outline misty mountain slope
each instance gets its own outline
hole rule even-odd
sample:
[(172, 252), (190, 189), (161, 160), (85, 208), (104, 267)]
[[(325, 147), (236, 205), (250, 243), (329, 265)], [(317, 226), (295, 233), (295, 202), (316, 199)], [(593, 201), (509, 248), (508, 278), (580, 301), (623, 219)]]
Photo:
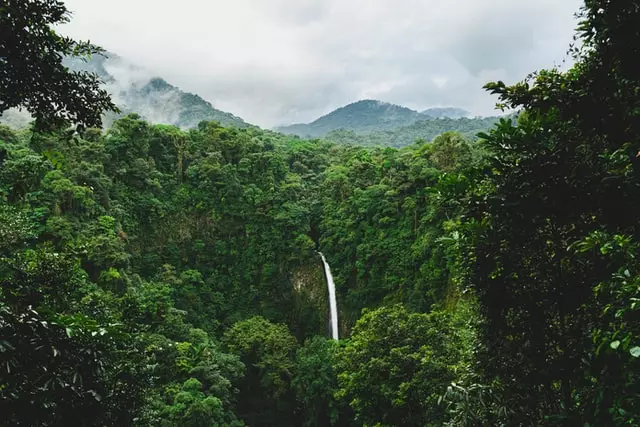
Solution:
[[(109, 52), (106, 56), (94, 55), (89, 62), (76, 58), (64, 60), (66, 64), (71, 70), (93, 72), (103, 80), (114, 101), (121, 111), (119, 114), (107, 113), (103, 121), (104, 127), (109, 127), (114, 120), (129, 113), (137, 113), (145, 119), (153, 123), (174, 125), (184, 129), (193, 128), (201, 121), (216, 121), (227, 127), (246, 127), (250, 125), (236, 115), (213, 108), (212, 104), (197, 95), (188, 93), (143, 69)], [(10, 110), (0, 117), (0, 122), (17, 128), (26, 126), (32, 119), (25, 111)]]
[(413, 123), (423, 117), (418, 112), (405, 107), (374, 100), (361, 100), (337, 109), (326, 115), (308, 124), (300, 124), (278, 127), (277, 130), (286, 134), (294, 134), (304, 137), (321, 137), (334, 130), (345, 129), (353, 131), (360, 134), (375, 131), (395, 128)]
[[(207, 101), (197, 95), (185, 92), (162, 79), (135, 65), (130, 63), (114, 54), (108, 53), (107, 57), (95, 56), (88, 62), (75, 59), (67, 62), (70, 68), (76, 70), (85, 70), (94, 72), (102, 78), (113, 98), (123, 114), (134, 112), (139, 114), (147, 120), (154, 123), (171, 124), (184, 129), (195, 127), (201, 120), (216, 121), (225, 126), (240, 127), (250, 126), (244, 120), (230, 113), (216, 109)], [(110, 116), (105, 119), (105, 125), (109, 125), (114, 117)]]
[(456, 119), (471, 116), (468, 111), (454, 107), (436, 107), (427, 109), (422, 112), (418, 112), (408, 108), (376, 100), (361, 100), (337, 109), (326, 115), (308, 124), (296, 124), (275, 128), (281, 132), (287, 134), (293, 134), (303, 137), (321, 137), (326, 136), (331, 132), (342, 130), (351, 131), (358, 135), (369, 134), (374, 132), (391, 131), (426, 119), (443, 118)]
[(421, 112), (421, 114), (432, 118), (447, 118), (456, 119), (460, 118), (471, 117), (471, 113), (468, 111), (460, 108), (454, 107), (433, 107), (425, 110)]
[(211, 104), (199, 96), (194, 94), (184, 92), (178, 88), (168, 83), (162, 78), (154, 77), (142, 85), (133, 85), (129, 88), (118, 93), (114, 98), (119, 106), (123, 113), (136, 112), (144, 118), (154, 123), (172, 124), (184, 129), (196, 127), (202, 120), (216, 121), (227, 127), (248, 127), (247, 123), (235, 115), (215, 109)]

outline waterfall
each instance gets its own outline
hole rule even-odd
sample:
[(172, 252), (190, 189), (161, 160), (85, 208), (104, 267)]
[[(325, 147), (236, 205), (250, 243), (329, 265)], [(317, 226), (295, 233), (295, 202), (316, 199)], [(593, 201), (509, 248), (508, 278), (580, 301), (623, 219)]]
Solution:
[(325, 274), (326, 278), (329, 298), (331, 321), (332, 337), (334, 340), (338, 340), (338, 318), (336, 297), (334, 281), (330, 269), (330, 267), (326, 260), (324, 255), (320, 252), (318, 252), (321, 257), (324, 267)]

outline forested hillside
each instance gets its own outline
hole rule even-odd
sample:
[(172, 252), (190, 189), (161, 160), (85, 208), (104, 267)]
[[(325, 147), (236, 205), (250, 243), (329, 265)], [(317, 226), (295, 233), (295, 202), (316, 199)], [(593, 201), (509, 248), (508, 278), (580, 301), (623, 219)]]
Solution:
[(458, 132), (468, 139), (473, 140), (477, 139), (477, 134), (487, 132), (493, 125), (499, 121), (499, 117), (477, 118), (436, 118), (418, 121), (406, 126), (402, 126), (388, 130), (359, 134), (353, 131), (344, 129), (331, 131), (325, 135), (322, 139), (339, 144), (347, 144), (361, 146), (387, 146), (399, 148), (411, 145), (420, 141), (431, 141), (436, 137), (445, 132), (452, 131)]
[(361, 100), (339, 108), (327, 114), (308, 124), (297, 124), (278, 127), (277, 131), (306, 138), (323, 137), (330, 138), (337, 133), (347, 132), (362, 137), (358, 142), (367, 145), (379, 145), (404, 146), (414, 143), (416, 138), (430, 139), (445, 131), (455, 130), (462, 132), (468, 132), (478, 129), (485, 131), (495, 122), (496, 118), (465, 118), (470, 115), (467, 111), (457, 108), (430, 108), (420, 113), (405, 107), (375, 100)]
[(375, 100), (361, 100), (337, 109), (308, 124), (296, 124), (275, 129), (286, 134), (292, 134), (304, 137), (320, 137), (333, 130), (346, 129), (361, 133), (394, 128), (413, 123), (422, 117), (419, 112), (400, 106)]
[[(447, 128), (447, 119), (432, 119), (443, 126), (437, 134), (401, 148), (355, 139), (352, 146), (325, 140), (306, 140), (256, 128), (228, 127), (206, 120), (190, 130), (150, 123), (133, 113), (117, 119), (108, 130), (101, 127), (103, 114), (116, 108), (96, 76), (65, 68), (61, 58), (100, 52), (98, 47), (59, 36), (51, 27), (68, 19), (65, 6), (56, 0), (8, 0), (0, 19), (0, 85), (0, 112), (23, 105), (36, 120), (28, 129), (0, 128), (0, 426), (461, 426), (634, 426), (640, 424), (640, 229), (640, 123), (638, 119), (640, 82), (635, 66), (640, 47), (640, 2), (586, 1), (576, 35), (583, 45), (571, 51), (576, 64), (568, 71), (544, 70), (511, 87), (497, 81), (486, 86), (504, 108), (519, 112), (497, 120), (489, 130), (473, 138)], [(319, 251), (323, 253), (332, 269), (337, 290), (340, 340), (329, 339), (327, 291)]]
[(414, 144), (418, 141), (429, 141), (446, 131), (455, 131), (470, 139), (475, 139), (478, 133), (487, 131), (498, 121), (500, 117), (482, 117), (468, 118), (469, 113), (459, 108), (431, 108), (420, 113), (404, 107), (373, 100), (363, 100), (342, 107), (308, 124), (298, 124), (276, 128), (280, 132), (305, 138), (320, 138), (334, 143), (361, 146), (389, 146), (399, 148)]

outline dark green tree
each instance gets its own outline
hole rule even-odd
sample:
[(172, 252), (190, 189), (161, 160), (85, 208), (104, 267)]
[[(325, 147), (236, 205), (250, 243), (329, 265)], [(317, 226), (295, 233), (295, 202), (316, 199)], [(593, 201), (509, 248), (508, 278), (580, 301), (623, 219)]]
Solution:
[(292, 384), (295, 392), (302, 423), (305, 426), (311, 427), (337, 425), (348, 425), (348, 417), (352, 416), (336, 399), (334, 395), (338, 388), (337, 377), (334, 368), (338, 343), (333, 340), (319, 336), (315, 336), (306, 340), (303, 346), (296, 351), (296, 369)]
[(97, 76), (91, 73), (70, 71), (63, 63), (63, 58), (69, 56), (86, 58), (93, 54), (100, 54), (103, 50), (87, 42), (80, 42), (58, 34), (52, 27), (70, 21), (70, 14), (62, 1), (56, 0), (5, 0), (0, 6), (0, 114), (11, 107), (23, 107), (35, 117), (38, 124), (45, 125), (59, 125), (67, 123), (75, 123), (87, 126), (100, 126), (102, 112), (117, 110)]
[(469, 144), (462, 135), (456, 132), (448, 131), (436, 137), (431, 144), (430, 149), (430, 159), (437, 168), (445, 172), (451, 172), (462, 167), (469, 166), (472, 159), (471, 148)]
[(461, 344), (446, 316), (438, 313), (429, 314), (409, 313), (401, 304), (366, 312), (356, 324), (351, 337), (338, 352), (336, 369), (339, 383), (338, 396), (350, 405), (354, 411), (357, 419), (365, 425), (392, 426), (416, 426), (441, 425), (444, 418), (444, 408), (439, 405), (439, 398), (454, 377), (454, 366), (460, 362)]
[(295, 352), (298, 344), (285, 325), (272, 323), (261, 317), (254, 317), (237, 323), (225, 333), (223, 342), (230, 352), (239, 355), (246, 368), (245, 376), (239, 383), (238, 415), (248, 424), (254, 426), (269, 426), (274, 425), (291, 426), (296, 424), (294, 416), (295, 402), (291, 387), (291, 383), (295, 368)]
[(490, 134), (484, 135), (492, 160), (487, 179), (479, 183), (470, 210), (475, 219), (468, 224), (475, 237), (474, 249), (468, 258), (484, 321), (479, 365), (487, 383), (494, 383), (513, 412), (510, 423), (532, 425), (551, 423), (562, 425), (635, 425), (640, 417), (638, 393), (638, 336), (638, 313), (632, 289), (638, 274), (637, 262), (624, 255), (633, 252), (639, 236), (640, 193), (638, 160), (640, 123), (638, 119), (640, 80), (634, 70), (640, 47), (640, 5), (637, 1), (617, 2), (588, 0), (583, 8), (577, 34), (582, 47), (573, 51), (576, 63), (569, 71), (547, 70), (536, 73), (529, 80), (509, 87), (501, 82), (486, 85), (490, 91), (499, 94), (502, 105), (522, 111), (517, 123), (503, 119)]
[(114, 318), (106, 313), (95, 315), (94, 309), (78, 302), (83, 295), (87, 301), (102, 301), (109, 297), (96, 290), (88, 294), (89, 285), (85, 281), (77, 262), (67, 255), (54, 252), (50, 247), (16, 254), (11, 258), (0, 258), (0, 337), (0, 405), (3, 421), (11, 425), (122, 425), (130, 424), (134, 413), (141, 403), (141, 395), (145, 380), (133, 341), (116, 323)]

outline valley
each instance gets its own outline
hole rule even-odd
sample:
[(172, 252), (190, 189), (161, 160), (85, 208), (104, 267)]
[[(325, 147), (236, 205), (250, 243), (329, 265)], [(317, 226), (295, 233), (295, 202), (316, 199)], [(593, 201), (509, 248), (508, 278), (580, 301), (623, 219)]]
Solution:
[[(490, 2), (466, 5), (468, 13), (435, 8), (462, 43), (447, 28), (429, 27), (431, 38), (419, 38), (428, 16), (402, 13), (408, 5), (374, 3), (350, 12), (351, 3), (264, 4), (255, 2), (228, 5), (238, 16), (204, 2), (164, 7), (127, 3), (126, 15), (109, 7), (75, 3), (81, 12), (74, 16), (61, 0), (5, 0), (0, 9), (0, 426), (319, 427), (640, 426), (640, 133), (637, 62), (640, 45), (640, 3), (597, 0), (582, 3), (569, 62), (520, 76), (520, 82), (483, 81), (485, 93), (497, 99), (496, 116), (480, 117), (454, 105), (483, 105), (464, 85), (489, 76), (508, 75), (532, 51), (518, 30), (537, 11), (546, 25), (554, 4), (529, 4), (507, 21)], [(275, 117), (282, 110), (299, 117), (353, 100), (309, 122), (264, 129), (227, 111), (110, 52), (62, 32), (75, 17), (87, 29), (95, 13), (107, 23), (90, 28), (105, 37), (125, 38), (130, 24), (138, 35), (142, 27), (169, 16), (172, 31), (151, 33), (185, 49), (203, 42), (220, 80), (234, 83), (236, 97), (261, 87), (231, 77), (251, 65), (250, 75), (275, 92), (273, 113), (258, 115), (265, 103), (256, 95), (253, 117)], [(436, 50), (454, 53), (429, 60), (436, 71), (423, 85), (419, 57)], [(415, 80), (434, 99), (449, 89), (451, 103), (413, 96)], [(480, 20), (481, 43), (465, 33), (486, 8), (492, 15)], [(426, 105), (417, 110), (365, 96), (372, 93), (407, 100), (406, 105)], [(314, 88), (316, 79), (335, 92), (320, 94), (309, 89), (300, 102), (297, 85)], [(541, 38), (542, 26), (534, 37), (547, 51), (553, 37)], [(221, 44), (213, 35), (220, 25), (229, 36)], [(403, 43), (391, 43), (393, 34), (408, 33)], [(345, 27), (332, 42), (329, 29)], [(497, 70), (490, 67), (493, 60), (506, 64)], [(511, 43), (523, 55), (509, 55)], [(285, 82), (290, 71), (300, 78)]]

